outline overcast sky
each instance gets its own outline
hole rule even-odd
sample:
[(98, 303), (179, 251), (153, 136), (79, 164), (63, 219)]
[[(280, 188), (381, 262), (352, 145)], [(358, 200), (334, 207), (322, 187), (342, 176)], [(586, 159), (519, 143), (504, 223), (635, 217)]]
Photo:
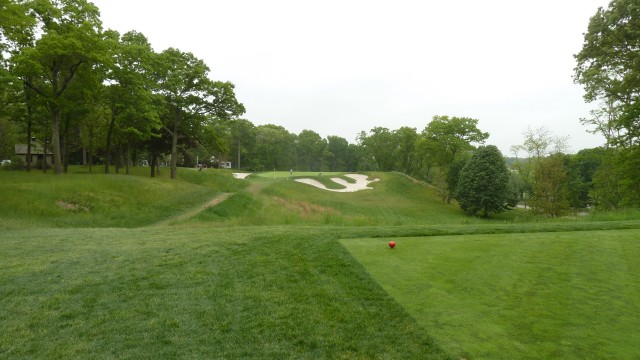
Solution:
[(354, 143), (358, 133), (379, 126), (394, 130), (403, 126), (415, 127), (420, 133), (435, 114), (479, 119), (479, 129), (491, 133), (487, 143), (496, 145), (508, 156), (510, 146), (523, 142), (522, 133), (528, 128), (546, 127), (558, 136), (570, 136), (571, 151), (603, 145), (603, 137), (589, 134), (579, 122), (597, 104), (584, 104), (582, 87), (573, 83), (574, 54), (580, 51), (589, 20), (599, 7), (607, 7), (608, 0), (492, 0), (424, 1), (394, 0), (385, 1), (337, 0), (308, 1), (300, 0), (155, 0), (93, 0), (101, 11), (104, 27), (124, 32), (134, 30), (145, 34), (157, 53), (172, 46), (204, 60), (211, 69), (210, 78), (235, 83), (237, 99), (247, 107), (245, 117), (256, 125), (277, 124), (296, 134), (307, 128), (323, 136), (338, 135)]

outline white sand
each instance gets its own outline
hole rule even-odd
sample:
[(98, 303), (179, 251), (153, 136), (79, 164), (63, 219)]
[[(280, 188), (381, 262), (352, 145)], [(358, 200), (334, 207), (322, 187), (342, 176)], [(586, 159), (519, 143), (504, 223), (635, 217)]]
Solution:
[(238, 179), (246, 179), (252, 173), (233, 173), (233, 176)]
[(339, 178), (332, 178), (330, 179), (340, 185), (344, 186), (344, 189), (330, 189), (325, 186), (321, 183), (313, 179), (306, 178), (302, 179), (295, 179), (295, 181), (310, 185), (325, 190), (335, 192), (355, 192), (368, 189), (374, 189), (368, 186), (371, 183), (380, 180), (377, 178), (369, 181), (367, 175), (357, 174), (347, 174), (344, 176), (354, 179), (357, 183), (352, 183), (348, 182), (343, 179)]

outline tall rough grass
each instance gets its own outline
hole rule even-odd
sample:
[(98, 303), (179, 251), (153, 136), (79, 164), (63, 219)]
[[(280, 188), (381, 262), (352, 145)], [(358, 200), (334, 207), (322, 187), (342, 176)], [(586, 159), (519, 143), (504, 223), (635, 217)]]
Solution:
[(4, 171), (0, 173), (0, 213), (2, 220), (0, 226), (9, 227), (30, 227), (34, 226), (67, 227), (138, 227), (148, 225), (202, 203), (224, 190), (238, 190), (247, 184), (236, 182), (229, 173), (199, 172), (189, 169), (181, 169), (178, 182), (164, 178), (149, 178), (145, 176), (90, 174), (81, 173), (81, 169), (75, 169), (74, 173), (56, 176), (50, 173), (32, 172)]

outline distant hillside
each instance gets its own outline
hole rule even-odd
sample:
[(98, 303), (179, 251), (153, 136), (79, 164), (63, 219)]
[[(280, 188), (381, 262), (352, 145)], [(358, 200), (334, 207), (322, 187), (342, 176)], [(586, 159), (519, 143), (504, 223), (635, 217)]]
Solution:
[[(340, 193), (332, 192), (294, 181), (294, 177), (285, 178), (249, 177), (247, 190), (236, 193), (224, 202), (197, 215), (192, 221), (202, 223), (214, 223), (222, 225), (274, 225), (289, 224), (320, 225), (324, 224), (353, 226), (372, 225), (405, 225), (459, 223), (463, 221), (474, 221), (463, 214), (456, 205), (448, 205), (442, 202), (434, 190), (422, 184), (413, 182), (399, 174), (385, 173), (367, 173), (370, 179), (381, 179), (368, 185), (374, 189), (348, 193)], [(328, 176), (314, 176), (313, 179), (328, 185), (329, 181)]]
[[(372, 189), (351, 193), (330, 192), (294, 181), (292, 176), (274, 177), (251, 176), (246, 180), (234, 179), (231, 171), (180, 169), (178, 180), (170, 180), (165, 177), (149, 178), (144, 168), (138, 168), (133, 172), (139, 176), (88, 174), (77, 168), (69, 174), (58, 176), (36, 172), (0, 172), (0, 192), (4, 195), (0, 206), (0, 228), (41, 227), (142, 227), (170, 219), (177, 219), (173, 223), (213, 224), (218, 226), (255, 225), (316, 225), (363, 226), (439, 224), (468, 222), (476, 220), (463, 215), (456, 205), (444, 204), (433, 189), (396, 174), (386, 173), (369, 173), (368, 177), (381, 179), (369, 185)], [(206, 204), (224, 192), (225, 200), (206, 210)], [(328, 185), (332, 183), (328, 176), (316, 176), (316, 180)], [(192, 218), (179, 216), (186, 212), (195, 214)], [(198, 215), (197, 208), (205, 209)], [(333, 182), (334, 187), (341, 186)]]

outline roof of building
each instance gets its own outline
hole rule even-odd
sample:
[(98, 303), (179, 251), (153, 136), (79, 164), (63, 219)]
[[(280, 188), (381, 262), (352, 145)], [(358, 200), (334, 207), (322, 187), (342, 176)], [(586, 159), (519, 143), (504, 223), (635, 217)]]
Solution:
[[(18, 155), (26, 155), (27, 153), (27, 144), (16, 144), (14, 147), (15, 154)], [(31, 147), (31, 154), (34, 155), (39, 155), (43, 154), (43, 148), (40, 144), (34, 143)], [(47, 155), (52, 155), (50, 149), (47, 151)]]

